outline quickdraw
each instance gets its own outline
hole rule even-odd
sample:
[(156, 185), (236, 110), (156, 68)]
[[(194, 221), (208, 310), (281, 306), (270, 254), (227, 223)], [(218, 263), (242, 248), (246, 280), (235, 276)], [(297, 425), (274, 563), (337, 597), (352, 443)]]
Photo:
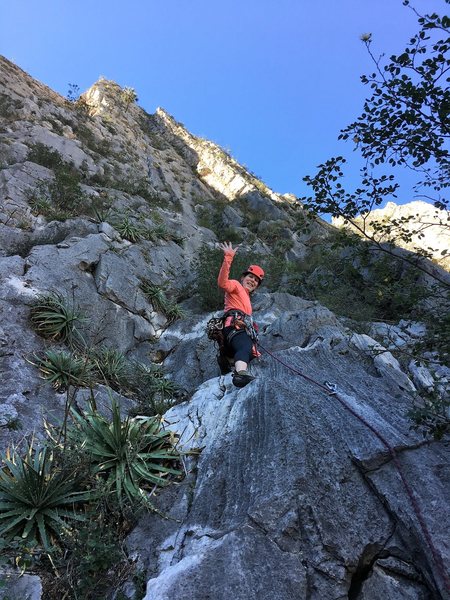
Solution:
[(216, 342), (221, 346), (224, 344), (224, 337), (223, 333), (224, 323), (224, 317), (217, 318), (213, 317), (207, 323), (206, 328), (207, 338)]

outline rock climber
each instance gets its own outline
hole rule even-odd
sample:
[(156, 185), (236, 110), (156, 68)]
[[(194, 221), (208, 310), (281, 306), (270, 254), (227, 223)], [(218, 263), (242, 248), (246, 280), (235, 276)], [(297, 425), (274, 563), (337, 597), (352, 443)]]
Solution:
[(223, 326), (223, 334), (224, 344), (220, 349), (217, 359), (223, 375), (231, 370), (230, 360), (234, 362), (234, 371), (232, 377), (233, 384), (237, 387), (244, 387), (255, 378), (248, 373), (248, 365), (251, 360), (259, 355), (256, 347), (257, 337), (256, 324), (253, 323), (252, 314), (251, 295), (261, 283), (264, 277), (264, 270), (259, 265), (250, 265), (238, 280), (229, 279), (230, 268), (234, 257), (240, 245), (234, 248), (230, 242), (224, 242), (217, 245), (224, 253), (224, 259), (218, 277), (218, 286), (225, 291)]

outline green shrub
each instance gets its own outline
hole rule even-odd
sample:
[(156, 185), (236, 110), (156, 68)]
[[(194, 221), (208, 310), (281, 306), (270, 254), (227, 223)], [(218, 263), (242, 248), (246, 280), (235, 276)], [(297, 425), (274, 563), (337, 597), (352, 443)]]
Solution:
[(89, 499), (91, 493), (78, 490), (78, 480), (72, 472), (66, 473), (55, 464), (55, 455), (47, 446), (34, 447), (32, 441), (23, 458), (16, 452), (8, 452), (1, 457), (3, 466), (0, 472), (0, 536), (8, 540), (18, 536), (27, 541), (39, 541), (48, 552), (53, 546), (52, 540), (54, 536), (60, 537), (63, 531), (69, 527), (68, 521), (85, 519), (83, 515), (74, 512), (74, 506)]
[[(118, 404), (113, 401), (111, 409), (112, 417), (108, 419), (95, 411), (71, 410), (73, 421), (65, 421), (61, 429), (46, 422), (51, 444), (34, 446), (33, 442), (28, 446), (24, 458), (14, 451), (4, 454), (0, 471), (0, 555), (21, 568), (45, 573), (43, 580), (45, 598), (90, 599), (110, 597), (134, 571), (122, 548), (122, 542), (144, 507), (160, 512), (151, 503), (150, 496), (155, 490), (181, 475), (178, 465), (179, 457), (172, 432), (163, 429), (160, 417), (121, 418)], [(161, 368), (151, 368), (153, 378), (164, 378)]]
[(61, 350), (47, 350), (42, 357), (35, 357), (36, 362), (32, 363), (41, 371), (44, 379), (51, 383), (54, 388), (59, 391), (64, 391), (70, 386), (88, 386), (92, 380), (92, 368), (86, 358), (78, 357), (69, 352)]
[(267, 257), (256, 257), (255, 262), (260, 262), (263, 264), (265, 272), (264, 285), (269, 291), (274, 292), (279, 290), (282, 286), (288, 266), (287, 261), (281, 256), (275, 255), (269, 258)]
[(59, 293), (55, 292), (38, 296), (30, 311), (30, 317), (32, 325), (38, 334), (49, 340), (70, 343), (79, 335), (75, 324), (81, 323), (84, 319), (80, 310), (72, 303), (71, 303)]
[(174, 233), (169, 232), (164, 224), (160, 224), (152, 229), (147, 230), (146, 235), (146, 239), (153, 242), (157, 242), (158, 240), (173, 241), (181, 246), (185, 238), (184, 238)]
[(185, 317), (186, 315), (185, 311), (177, 304), (169, 301), (162, 287), (151, 283), (147, 280), (142, 280), (141, 285), (141, 289), (151, 303), (155, 311), (161, 312), (167, 319), (170, 324), (177, 320)]
[(145, 199), (150, 206), (157, 206), (164, 207), (167, 203), (163, 196), (162, 196), (152, 188), (149, 178), (141, 178), (137, 179), (116, 180), (110, 182), (110, 186), (133, 196), (139, 196)]
[(137, 102), (138, 100), (137, 94), (134, 88), (129, 87), (125, 87), (121, 92), (120, 97), (121, 101), (124, 103), (125, 107), (125, 112), (128, 110), (129, 106)]
[(112, 215), (112, 203), (111, 199), (107, 196), (102, 195), (102, 197), (98, 198), (92, 198), (92, 200), (89, 212), (92, 216), (91, 217), (94, 221), (99, 224), (103, 222), (107, 222), (111, 219)]
[(35, 189), (29, 192), (28, 197), (30, 205), (33, 211), (42, 214), (47, 218), (55, 220), (64, 220), (71, 217), (79, 215), (88, 210), (88, 199), (82, 190), (80, 185), (81, 177), (73, 165), (63, 161), (60, 165), (54, 168), (55, 177), (51, 180), (41, 180)]
[(49, 220), (61, 221), (66, 220), (69, 216), (68, 214), (61, 211), (56, 210), (52, 207), (51, 202), (44, 196), (46, 195), (41, 196), (40, 193), (41, 189), (39, 185), (36, 191), (31, 194), (28, 201), (32, 214), (36, 216), (41, 215), (45, 216)]
[(27, 160), (46, 167), (52, 169), (56, 169), (61, 167), (64, 162), (61, 155), (58, 151), (51, 148), (40, 142), (38, 142), (30, 146), (27, 156)]
[(171, 380), (167, 378), (162, 367), (154, 364), (149, 365), (137, 362), (133, 364), (130, 380), (130, 385), (137, 397), (137, 405), (133, 412), (136, 415), (147, 415), (151, 416), (163, 414), (177, 402), (175, 398), (179, 390), (177, 385)]
[(74, 425), (67, 431), (68, 438), (73, 445), (82, 449), (89, 454), (93, 476), (104, 481), (109, 492), (114, 495), (122, 508), (126, 499), (132, 503), (137, 502), (151, 508), (154, 508), (148, 497), (148, 491), (155, 486), (166, 486), (170, 475), (178, 476), (182, 473), (173, 466), (180, 458), (173, 445), (171, 432), (161, 428), (161, 420), (156, 417), (127, 417), (122, 421), (118, 402), (112, 401), (112, 422), (96, 411), (84, 412), (72, 410)]
[(201, 206), (197, 211), (197, 221), (200, 226), (210, 229), (216, 234), (218, 238), (223, 239), (223, 231), (224, 227), (223, 216), (223, 212), (228, 203), (224, 200), (215, 200), (213, 204), (209, 204), (205, 206)]
[(141, 288), (143, 292), (151, 302), (153, 307), (155, 311), (158, 311), (163, 313), (168, 302), (168, 300), (164, 292), (162, 287), (152, 283), (147, 280), (142, 280), (141, 284)]
[(338, 314), (359, 320), (371, 320), (376, 319), (391, 321), (412, 317), (418, 309), (419, 302), (427, 296), (426, 288), (418, 284), (419, 274), (412, 269), (407, 269), (401, 260), (374, 254), (367, 245), (352, 237), (337, 234), (327, 247), (322, 244), (309, 253), (308, 257), (296, 265), (288, 265), (288, 276), (285, 288), (289, 293), (311, 299), (317, 300)]
[(273, 253), (277, 255), (283, 255), (294, 247), (294, 243), (293, 239), (278, 239), (272, 246)]
[(240, 210), (243, 216), (242, 226), (246, 228), (254, 234), (258, 234), (258, 230), (261, 220), (261, 216), (254, 211), (250, 211), (247, 204), (244, 199), (240, 199), (236, 201), (236, 205)]
[(221, 239), (226, 240), (234, 244), (243, 243), (244, 239), (247, 240), (247, 236), (244, 237), (244, 232), (233, 227), (228, 227), (223, 229), (221, 235)]
[(130, 220), (129, 216), (125, 216), (122, 220), (114, 223), (115, 228), (121, 236), (123, 238), (128, 240), (133, 243), (139, 242), (145, 238), (145, 233), (144, 229), (140, 225), (135, 222)]
[(431, 435), (435, 440), (440, 440), (450, 432), (450, 419), (449, 415), (450, 407), (450, 400), (447, 393), (445, 394), (436, 387), (434, 390), (427, 393), (422, 392), (422, 397), (421, 404), (417, 403), (414, 409), (408, 413), (414, 424), (412, 428), (421, 431), (424, 437)]
[(66, 556), (55, 565), (61, 569), (58, 579), (51, 582), (51, 589), (46, 597), (57, 599), (62, 598), (77, 600), (96, 600), (100, 598), (110, 598), (121, 582), (121, 571), (129, 572), (132, 567), (122, 547), (121, 540), (123, 533), (117, 528), (117, 517), (114, 522), (106, 517), (101, 507), (96, 506), (88, 515), (89, 519), (74, 530), (66, 534), (62, 540)]
[(52, 201), (58, 208), (69, 211), (70, 214), (77, 215), (83, 207), (85, 201), (85, 197), (81, 189), (80, 184), (81, 177), (75, 168), (67, 163), (63, 163), (63, 165), (55, 170), (55, 178), (50, 184), (48, 189)]
[(172, 323), (187, 316), (186, 311), (182, 307), (175, 303), (170, 303), (166, 307), (164, 313), (169, 323)]
[(288, 227), (288, 223), (283, 221), (274, 221), (266, 224), (262, 229), (258, 227), (258, 234), (260, 238), (265, 242), (270, 245), (274, 245), (281, 241), (288, 242), (293, 240), (288, 238), (284, 238), (284, 233)]
[(23, 107), (23, 102), (17, 99), (14, 99), (7, 95), (0, 92), (0, 118), (10, 122), (17, 120), (18, 116), (18, 110)]
[(121, 389), (126, 388), (130, 372), (130, 366), (129, 362), (123, 353), (115, 349), (103, 347), (93, 351), (91, 358), (94, 374), (98, 378), (99, 382), (110, 386), (115, 389)]
[(418, 283), (420, 276), (419, 272), (409, 268), (402, 261), (386, 257), (375, 261), (369, 268), (371, 274), (369, 282), (365, 281), (365, 286), (362, 291), (364, 300), (375, 307), (377, 318), (384, 320), (397, 320), (411, 316), (420, 301), (428, 295), (426, 289)]

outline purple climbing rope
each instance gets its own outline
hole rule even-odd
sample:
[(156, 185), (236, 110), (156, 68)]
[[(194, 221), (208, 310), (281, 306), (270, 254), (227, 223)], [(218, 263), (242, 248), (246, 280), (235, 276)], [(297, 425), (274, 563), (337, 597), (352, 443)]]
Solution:
[(259, 342), (258, 347), (276, 361), (297, 375), (316, 386), (322, 389), (327, 395), (336, 397), (342, 406), (366, 426), (379, 440), (386, 447), (399, 474), (412, 506), (415, 513), (421, 529), (430, 549), (439, 572), (446, 587), (450, 592), (450, 579), (445, 568), (443, 560), (434, 544), (430, 533), (415, 495), (404, 474), (399, 461), (395, 450), (385, 438), (362, 416), (355, 411), (343, 398), (339, 396), (336, 386), (328, 383), (322, 384), (283, 361), (265, 348)]

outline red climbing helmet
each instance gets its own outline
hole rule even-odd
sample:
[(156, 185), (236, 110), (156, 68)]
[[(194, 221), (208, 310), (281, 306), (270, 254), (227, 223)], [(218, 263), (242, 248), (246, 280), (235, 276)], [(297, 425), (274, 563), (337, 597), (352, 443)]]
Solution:
[(256, 265), (250, 265), (247, 270), (243, 273), (243, 277), (244, 276), (250, 273), (254, 275), (259, 279), (259, 283), (261, 283), (264, 278), (264, 274), (265, 275), (264, 271), (260, 266)]

